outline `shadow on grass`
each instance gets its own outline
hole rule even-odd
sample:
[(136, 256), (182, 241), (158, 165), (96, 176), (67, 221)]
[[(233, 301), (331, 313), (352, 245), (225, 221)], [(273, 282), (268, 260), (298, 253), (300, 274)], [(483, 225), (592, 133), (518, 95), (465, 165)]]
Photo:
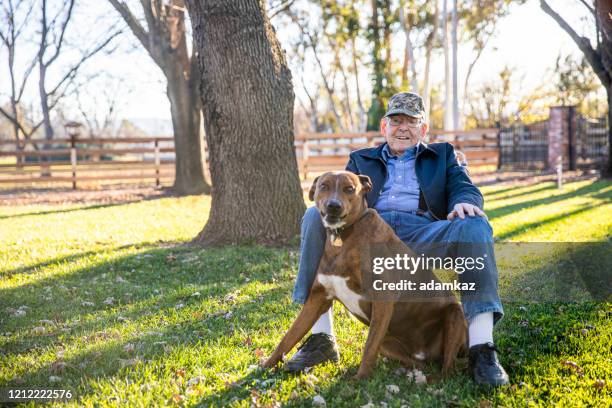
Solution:
[[(65, 296), (67, 303), (78, 303), (55, 311), (54, 320), (68, 322), (85, 314), (105, 313), (110, 308), (102, 302), (110, 295), (126, 297), (115, 299), (122, 308), (143, 304), (132, 311), (128, 311), (123, 317), (141, 315), (148, 307), (159, 310), (161, 305), (172, 307), (178, 303), (190, 300), (205, 299), (209, 296), (222, 297), (246, 285), (245, 273), (255, 282), (264, 282), (275, 277), (273, 269), (287, 266), (288, 257), (268, 248), (257, 248), (203, 249), (191, 246), (178, 246), (171, 248), (155, 249), (98, 263), (69, 273), (46, 277), (30, 283), (11, 288), (0, 289), (0, 312), (9, 306), (15, 308), (24, 303), (33, 309), (26, 317), (14, 322), (22, 325), (36, 321), (36, 308), (45, 308), (57, 300), (48, 301), (44, 298), (52, 292), (56, 298)], [(35, 265), (29, 268), (49, 266), (61, 261), (73, 262), (96, 253), (92, 251)], [(185, 292), (191, 287), (197, 287), (201, 293), (197, 298), (190, 299), (190, 294), (163, 295), (165, 291)], [(184, 265), (183, 261), (205, 253), (198, 265)], [(95, 301), (93, 307), (82, 307), (81, 301)], [(243, 311), (236, 305), (231, 305), (230, 309), (235, 314)], [(155, 301), (151, 306), (143, 305), (148, 301)], [(39, 313), (37, 319), (49, 319)], [(136, 282), (148, 285), (145, 289)], [(118, 311), (112, 313), (117, 316), (121, 315)], [(9, 321), (2, 317), (0, 322)], [(241, 250), (246, 256), (239, 256)], [(129, 248), (125, 246), (113, 250)], [(122, 281), (117, 282), (120, 276)]]
[(132, 199), (121, 200), (110, 203), (102, 204), (96, 204), (85, 206), (77, 206), (65, 209), (49, 210), (38, 211), (8, 215), (0, 215), (0, 220), (5, 219), (15, 219), (30, 216), (38, 216), (54, 214), (67, 213), (97, 209), (113, 207), (145, 201), (151, 201), (171, 197), (179, 197), (171, 193), (166, 193), (161, 195), (151, 196), (145, 196)]
[(505, 216), (523, 209), (543, 205), (548, 205), (571, 198), (583, 195), (596, 193), (608, 187), (609, 183), (605, 181), (597, 181), (590, 184), (565, 193), (518, 203), (505, 206), (491, 210), (487, 210), (488, 219), (493, 219)]
[[(486, 199), (490, 200), (505, 200), (522, 196), (527, 195), (533, 194), (548, 190), (552, 190), (556, 188), (555, 184), (548, 182), (538, 183), (532, 184), (525, 186), (518, 186), (514, 188), (504, 190), (502, 194), (495, 192), (487, 195)], [(506, 195), (503, 193), (509, 192), (514, 190), (523, 189), (527, 187), (531, 187), (537, 184), (545, 184), (535, 189), (530, 189), (526, 191), (521, 191)]]
[[(1, 304), (33, 304), (27, 316), (18, 320), (19, 328), (11, 341), (2, 343), (2, 358), (29, 353), (33, 358), (51, 348), (68, 348), (70, 356), (62, 360), (64, 371), (58, 372), (50, 363), (34, 370), (15, 366), (14, 374), (27, 381), (28, 386), (37, 385), (48, 386), (49, 375), (65, 375), (71, 387), (79, 387), (80, 396), (94, 393), (95, 383), (102, 379), (134, 377), (147, 364), (158, 361), (161, 366), (168, 366), (167, 355), (180, 347), (202, 348), (201, 342), (213, 344), (220, 339), (228, 339), (240, 334), (240, 328), (274, 327), (274, 321), (284, 314), (294, 312), (283, 303), (290, 291), (290, 279), (286, 276), (279, 276), (276, 272), (291, 266), (293, 262), (287, 252), (260, 247), (250, 248), (203, 249), (191, 247), (179, 247), (166, 249), (152, 250), (103, 262), (68, 274), (42, 279), (36, 282), (0, 291)], [(104, 273), (108, 275), (109, 282), (115, 282), (116, 276), (123, 276), (129, 281), (147, 284), (145, 291), (130, 287), (123, 290), (111, 287), (106, 294), (97, 292), (89, 297), (97, 306), (93, 308), (82, 308), (78, 296), (102, 283), (96, 280)], [(77, 291), (70, 291), (65, 302), (50, 307), (46, 302), (37, 305), (27, 302), (31, 298), (37, 299), (45, 295), (44, 287), (56, 287), (60, 285), (78, 287)], [(45, 336), (33, 336), (29, 328), (38, 324), (38, 319), (49, 319), (52, 315), (57, 324)], [(151, 331), (139, 332), (128, 326), (126, 334), (121, 334), (123, 325), (133, 323), (135, 327), (151, 325), (151, 319), (160, 323)], [(260, 297), (237, 301), (229, 294), (255, 291)], [(141, 344), (143, 348), (136, 351), (140, 359), (133, 360), (134, 355), (123, 349), (129, 343)], [(118, 297), (118, 307), (104, 306), (102, 301), (107, 294)], [(182, 261), (198, 254), (203, 262), (195, 266), (183, 266)], [(128, 300), (122, 302), (121, 294), (129, 289), (135, 294)], [(158, 271), (126, 272), (134, 266)], [(277, 306), (262, 308), (263, 298)], [(85, 347), (72, 353), (78, 342), (85, 342)], [(280, 286), (274, 284), (277, 278), (287, 278)], [(153, 294), (154, 287), (164, 288), (161, 294)], [(274, 287), (267, 288), (256, 287), (266, 282)], [(255, 346), (244, 345), (252, 355)], [(84, 322), (72, 325), (83, 316), (87, 317)], [(6, 385), (19, 385), (7, 379)], [(189, 269), (185, 275), (178, 272), (185, 268)], [(171, 261), (167, 260), (170, 253), (176, 258)], [(184, 308), (176, 309), (178, 303), (184, 304)], [(28, 293), (28, 299), (23, 299), (22, 293)], [(120, 315), (127, 323), (118, 322)], [(197, 288), (199, 296), (191, 296)]]
[[(2, 272), (0, 274), (10, 277), (14, 275), (23, 274), (29, 274), (39, 269), (48, 267), (57, 264), (74, 262), (87, 257), (95, 255), (100, 253), (100, 249), (95, 251), (89, 251), (68, 255), (58, 257), (26, 266), (24, 266)], [(111, 247), (105, 248), (114, 251), (119, 251), (131, 248), (144, 248), (154, 246), (156, 244), (128, 244), (117, 247)], [(0, 289), (0, 293), (2, 293), (2, 289)]]

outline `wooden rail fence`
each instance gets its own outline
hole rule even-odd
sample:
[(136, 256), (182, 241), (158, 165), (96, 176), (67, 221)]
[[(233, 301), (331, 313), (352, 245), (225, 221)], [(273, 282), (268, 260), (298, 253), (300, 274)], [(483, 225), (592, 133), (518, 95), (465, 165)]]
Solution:
[[(0, 140), (0, 187), (34, 184), (70, 184), (73, 189), (85, 185), (125, 181), (154, 182), (156, 186), (172, 183), (174, 175), (174, 150), (172, 137), (115, 138), (73, 138), (56, 139), (49, 141), (42, 140), (22, 141), (20, 145), (14, 140)], [(295, 146), (300, 176), (304, 181), (314, 174), (329, 170), (345, 169), (349, 152), (360, 148), (376, 146), (384, 141), (378, 132), (342, 134), (312, 133), (295, 136)], [(498, 128), (464, 131), (429, 131), (429, 142), (448, 141), (454, 145), (461, 160), (466, 161), (470, 168), (486, 166), (496, 169), (499, 159)], [(41, 149), (46, 143), (49, 148)]]
[[(5, 185), (42, 184), (70, 183), (75, 190), (78, 185), (94, 182), (102, 182), (127, 180), (138, 181), (154, 181), (156, 186), (160, 186), (163, 182), (171, 182), (174, 176), (173, 137), (140, 137), (138, 138), (63, 138), (50, 141), (40, 140), (22, 141), (21, 147), (14, 141), (0, 140), (0, 186)], [(50, 145), (48, 149), (41, 149), (45, 144)], [(33, 150), (34, 146), (42, 150)], [(9, 146), (8, 151), (4, 146)]]

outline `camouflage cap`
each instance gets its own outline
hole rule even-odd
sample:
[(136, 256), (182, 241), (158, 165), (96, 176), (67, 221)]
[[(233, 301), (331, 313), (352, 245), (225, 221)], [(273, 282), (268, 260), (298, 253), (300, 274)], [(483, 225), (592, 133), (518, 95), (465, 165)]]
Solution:
[(392, 96), (389, 101), (387, 110), (384, 117), (387, 117), (399, 114), (403, 114), (414, 117), (423, 118), (425, 117), (425, 112), (423, 100), (418, 94), (409, 92), (401, 92)]

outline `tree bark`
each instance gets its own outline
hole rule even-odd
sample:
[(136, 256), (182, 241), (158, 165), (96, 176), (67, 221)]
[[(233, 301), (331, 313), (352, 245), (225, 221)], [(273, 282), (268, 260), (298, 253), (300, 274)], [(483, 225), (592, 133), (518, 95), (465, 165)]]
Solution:
[(210, 152), (210, 168), (212, 183), (212, 202), (209, 220), (195, 240), (204, 245), (219, 245), (248, 243), (285, 244), (299, 233), (299, 221), (305, 210), (293, 142), (293, 110), (294, 96), (290, 73), (285, 57), (266, 14), (263, 2), (255, 0), (211, 0), (204, 2), (188, 0), (187, 5), (191, 18), (199, 63), (205, 128)]
[(192, 64), (194, 72), (189, 72), (189, 78), (185, 78), (184, 66), (177, 61), (169, 59), (164, 70), (167, 81), (167, 95), (170, 102), (175, 148), (175, 178), (172, 189), (180, 194), (210, 194), (210, 187), (204, 179), (202, 141), (200, 129), (200, 116), (201, 106), (198, 93), (198, 79), (197, 64)]

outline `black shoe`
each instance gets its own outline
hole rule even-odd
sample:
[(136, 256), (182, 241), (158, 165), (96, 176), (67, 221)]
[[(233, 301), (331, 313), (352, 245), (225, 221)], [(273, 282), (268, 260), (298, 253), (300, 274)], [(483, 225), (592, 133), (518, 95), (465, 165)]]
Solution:
[(497, 359), (496, 348), (493, 343), (486, 343), (470, 347), (469, 352), (469, 368), (474, 380), (477, 384), (481, 384), (495, 386), (505, 385), (509, 383), (509, 379), (507, 374)]
[(319, 364), (329, 361), (338, 361), (339, 355), (334, 337), (324, 333), (317, 333), (309, 336), (299, 348), (293, 357), (285, 363), (284, 370), (291, 372), (299, 372)]

